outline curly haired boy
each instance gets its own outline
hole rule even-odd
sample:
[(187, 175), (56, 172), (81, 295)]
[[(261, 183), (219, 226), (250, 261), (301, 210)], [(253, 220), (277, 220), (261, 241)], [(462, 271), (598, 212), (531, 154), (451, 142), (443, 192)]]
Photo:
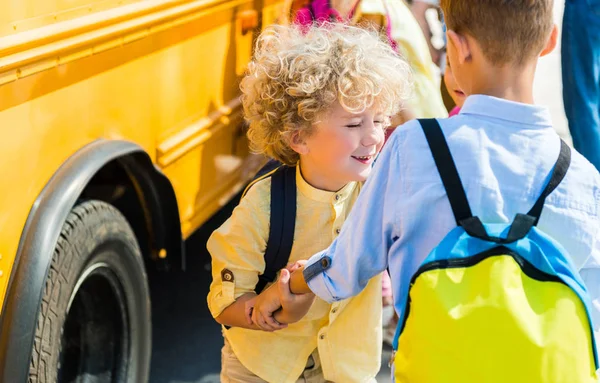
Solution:
[[(328, 246), (338, 234), (384, 142), (384, 131), (410, 88), (408, 65), (376, 33), (341, 24), (330, 24), (320, 27), (307, 28), (276, 26), (266, 29), (258, 40), (254, 58), (241, 85), (245, 115), (250, 124), (248, 135), (253, 149), (296, 169), (297, 204), (296, 226), (290, 262), (302, 261)], [(283, 310), (261, 325), (272, 332), (260, 331), (246, 316), (246, 304), (255, 297), (254, 289), (265, 268), (264, 253), (269, 233), (270, 199), (270, 177), (253, 184), (228, 221), (212, 234), (207, 245), (212, 257), (213, 280), (208, 298), (210, 312), (223, 327), (225, 342), (222, 352), (221, 382), (372, 382), (379, 371), (381, 355), (381, 279), (375, 277), (357, 297), (330, 304), (309, 294), (296, 297), (299, 306), (310, 306), (307, 315), (297, 323), (286, 325), (286, 317), (293, 314)], [(280, 280), (289, 277), (289, 270), (282, 270)], [(277, 282), (269, 288), (279, 288)]]

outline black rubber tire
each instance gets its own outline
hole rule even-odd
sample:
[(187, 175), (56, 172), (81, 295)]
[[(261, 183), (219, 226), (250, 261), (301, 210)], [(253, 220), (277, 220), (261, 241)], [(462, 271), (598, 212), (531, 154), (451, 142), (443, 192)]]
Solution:
[(40, 307), (30, 365), (29, 383), (75, 382), (80, 383), (142, 383), (148, 381), (151, 351), (151, 318), (149, 290), (142, 256), (135, 236), (125, 217), (114, 207), (104, 202), (91, 200), (80, 203), (74, 207), (63, 226), (53, 257)]

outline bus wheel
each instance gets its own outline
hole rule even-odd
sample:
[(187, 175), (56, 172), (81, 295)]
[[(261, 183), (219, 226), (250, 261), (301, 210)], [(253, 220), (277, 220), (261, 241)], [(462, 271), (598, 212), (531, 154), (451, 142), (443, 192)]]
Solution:
[(135, 236), (125, 217), (114, 207), (104, 202), (91, 200), (83, 202), (73, 208), (62, 229), (49, 270), (38, 316), (29, 374), (29, 383), (72, 382), (136, 382), (146, 382), (148, 378), (151, 350), (151, 331), (149, 290), (142, 257)]

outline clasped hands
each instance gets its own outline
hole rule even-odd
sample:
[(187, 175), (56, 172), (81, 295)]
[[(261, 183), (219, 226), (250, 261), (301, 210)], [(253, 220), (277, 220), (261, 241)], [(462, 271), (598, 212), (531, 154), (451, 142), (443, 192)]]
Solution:
[(315, 295), (311, 293), (301, 294), (295, 294), (290, 291), (290, 283), (291, 273), (303, 268), (307, 261), (297, 261), (286, 266), (286, 268), (281, 270), (278, 280), (254, 298), (249, 300), (245, 304), (245, 316), (249, 325), (254, 324), (263, 330), (271, 332), (286, 328), (288, 324), (297, 322), (307, 313), (315, 299)]

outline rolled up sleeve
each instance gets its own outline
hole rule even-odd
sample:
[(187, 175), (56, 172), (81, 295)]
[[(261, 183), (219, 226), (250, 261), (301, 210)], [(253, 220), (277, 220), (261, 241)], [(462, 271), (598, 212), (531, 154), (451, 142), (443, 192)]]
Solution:
[(354, 296), (362, 291), (370, 279), (384, 271), (388, 266), (387, 258), (389, 249), (397, 235), (398, 229), (394, 226), (396, 213), (395, 203), (398, 193), (398, 180), (400, 176), (399, 160), (396, 154), (396, 142), (398, 134), (393, 133), (378, 159), (370, 176), (343, 226), (340, 234), (329, 248), (311, 257), (305, 266), (303, 274), (308, 286), (317, 296), (326, 301), (333, 302)]
[(326, 278), (324, 272), (328, 269), (331, 264), (331, 259), (324, 251), (313, 256), (305, 265), (303, 272), (304, 278), (312, 292), (324, 300), (330, 303), (337, 301), (339, 298), (333, 295), (326, 282), (325, 284)]
[(207, 243), (207, 247), (212, 259), (212, 281), (207, 299), (210, 312), (213, 317), (217, 317), (240, 296), (254, 291), (259, 275), (263, 273), (265, 268), (264, 253), (268, 236), (268, 224), (270, 198), (268, 184), (266, 194), (264, 182), (253, 186), (234, 210), (231, 217), (220, 227), (212, 233)]

